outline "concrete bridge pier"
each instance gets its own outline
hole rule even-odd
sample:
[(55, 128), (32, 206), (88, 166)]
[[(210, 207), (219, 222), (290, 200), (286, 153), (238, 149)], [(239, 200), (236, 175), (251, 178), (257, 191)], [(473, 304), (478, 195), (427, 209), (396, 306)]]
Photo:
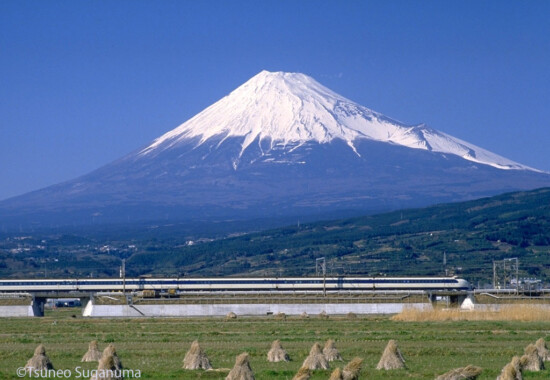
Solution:
[(84, 313), (84, 308), (89, 304), (87, 303), (93, 302), (93, 295), (91, 294), (85, 297), (80, 297), (81, 306), (83, 307), (83, 311)]
[(459, 292), (441, 291), (438, 292), (428, 292), (428, 297), (431, 303), (434, 307), (437, 306), (456, 308), (458, 308), (462, 306), (467, 299), (469, 302), (473, 302), (473, 298), (470, 292)]
[(44, 315), (44, 307), (46, 302), (46, 298), (40, 297), (33, 297), (29, 312), (30, 316), (39, 317), (43, 317)]
[(0, 317), (40, 317), (44, 316), (44, 306), (47, 298), (39, 297), (32, 297), (28, 296), (26, 297), (16, 297), (9, 299), (5, 299), (8, 301), (0, 304)]
[(463, 303), (468, 297), (468, 294), (466, 293), (462, 294), (459, 294), (450, 296), (450, 304), (456, 307), (460, 307)]
[(469, 292), (460, 305), (461, 310), (474, 310), (475, 308), (475, 297), (473, 292)]

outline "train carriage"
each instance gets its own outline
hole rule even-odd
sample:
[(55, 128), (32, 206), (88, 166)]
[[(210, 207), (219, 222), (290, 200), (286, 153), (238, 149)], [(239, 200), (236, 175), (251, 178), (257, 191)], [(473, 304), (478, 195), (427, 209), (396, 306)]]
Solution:
[(99, 279), (34, 279), (0, 280), (0, 292), (60, 292), (64, 291), (85, 292), (110, 292), (151, 290), (158, 291), (199, 292), (229, 292), (238, 291), (242, 292), (305, 291), (410, 291), (414, 290), (421, 291), (440, 290), (459, 291), (470, 290), (470, 285), (466, 280), (455, 277), (354, 277), (332, 276), (328, 277), (247, 277), (193, 278), (189, 277), (181, 278), (153, 278)]

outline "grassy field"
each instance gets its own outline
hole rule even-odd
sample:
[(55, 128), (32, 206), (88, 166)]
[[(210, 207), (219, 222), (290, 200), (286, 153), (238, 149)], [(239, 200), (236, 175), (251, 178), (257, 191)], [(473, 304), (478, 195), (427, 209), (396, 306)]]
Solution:
[[(542, 337), (550, 342), (550, 322), (447, 321), (437, 322), (394, 322), (388, 317), (360, 317), (356, 319), (332, 317), (328, 320), (289, 318), (282, 322), (271, 317), (239, 318), (228, 322), (220, 318), (188, 319), (83, 319), (78, 309), (48, 311), (45, 318), (0, 318), (0, 379), (17, 379), (16, 369), (25, 365), (38, 343), (43, 343), (56, 369), (71, 369), (74, 379), (80, 378), (75, 370), (78, 366), (84, 369), (96, 368), (97, 364), (79, 363), (90, 341), (96, 338), (100, 343), (100, 350), (113, 341), (125, 368), (140, 369), (142, 379), (224, 379), (238, 354), (245, 351), (251, 355), (251, 365), (257, 379), (291, 379), (307, 355), (312, 344), (317, 341), (323, 343), (330, 338), (335, 339), (337, 347), (346, 361), (358, 356), (365, 359), (361, 379), (432, 379), (450, 369), (472, 363), (485, 369), (479, 379), (495, 379), (504, 365), (515, 355), (522, 354), (524, 347)], [(228, 371), (188, 371), (181, 369), (183, 357), (194, 339), (199, 340), (215, 368), (226, 368)], [(374, 369), (389, 338), (396, 339), (407, 362), (408, 370), (381, 372)], [(271, 342), (279, 338), (293, 361), (286, 363), (268, 363), (265, 358)], [(542, 372), (525, 374), (525, 379), (549, 379), (550, 373), (548, 369)], [(311, 379), (328, 379), (332, 370), (315, 372)], [(331, 368), (343, 365), (337, 362)]]

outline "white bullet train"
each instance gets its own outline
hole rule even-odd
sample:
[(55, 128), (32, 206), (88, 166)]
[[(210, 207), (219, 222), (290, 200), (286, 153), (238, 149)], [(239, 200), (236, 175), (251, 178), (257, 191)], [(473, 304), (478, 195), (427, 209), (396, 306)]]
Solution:
[(181, 278), (161, 278), (91, 279), (8, 279), (0, 280), (0, 292), (94, 292), (140, 291), (144, 290), (190, 292), (197, 292), (248, 291), (252, 292), (279, 291), (376, 291), (461, 291), (470, 290), (471, 286), (466, 280), (455, 277), (342, 277), (337, 277), (243, 277), (193, 278), (189, 277)]

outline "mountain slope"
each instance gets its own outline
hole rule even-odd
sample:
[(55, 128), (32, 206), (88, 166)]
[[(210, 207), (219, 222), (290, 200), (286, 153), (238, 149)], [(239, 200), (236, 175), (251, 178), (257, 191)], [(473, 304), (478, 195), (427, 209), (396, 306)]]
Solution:
[(550, 264), (547, 251), (550, 247), (550, 187), (527, 192), (512, 193), (466, 202), (440, 205), (349, 219), (291, 226), (172, 250), (170, 255), (140, 252), (130, 258), (129, 264), (137, 273), (152, 272), (177, 273), (197, 276), (220, 275), (312, 275), (315, 270), (315, 259), (325, 257), (330, 274), (394, 275), (444, 275), (443, 256), (445, 252), (449, 271), (464, 277), (473, 282), (489, 283), (492, 276), (492, 261), (516, 256), (520, 263), (520, 277), (538, 277), (550, 282)]
[(207, 221), (278, 217), (289, 218), (331, 214), (347, 215), (471, 199), (504, 192), (550, 186), (550, 175), (529, 168), (423, 125), (408, 126), (370, 110), (336, 94), (303, 74), (261, 72), (233, 92), (180, 126), (160, 137), (147, 146), (80, 178), (0, 202), (0, 217), (4, 227), (41, 226), (162, 220), (198, 220)]
[(220, 237), (210, 243), (202, 231), (190, 235), (186, 225), (171, 223), (153, 226), (99, 226), (74, 229), (68, 234), (56, 232), (0, 235), (0, 277), (42, 277), (46, 274), (53, 277), (117, 276), (121, 258), (127, 259), (127, 275), (134, 276), (150, 274), (154, 276), (269, 275), (310, 275), (315, 273), (315, 259), (325, 257), (329, 274), (396, 275), (440, 275), (444, 273), (444, 253), (447, 260), (447, 268), (450, 272), (464, 277), (476, 285), (490, 283), (492, 276), (492, 261), (515, 257), (520, 261), (520, 277), (538, 277), (550, 282), (550, 265), (548, 254), (550, 247), (550, 187), (527, 192), (513, 193), (461, 203), (455, 203), (347, 219), (295, 225), (236, 237)]

